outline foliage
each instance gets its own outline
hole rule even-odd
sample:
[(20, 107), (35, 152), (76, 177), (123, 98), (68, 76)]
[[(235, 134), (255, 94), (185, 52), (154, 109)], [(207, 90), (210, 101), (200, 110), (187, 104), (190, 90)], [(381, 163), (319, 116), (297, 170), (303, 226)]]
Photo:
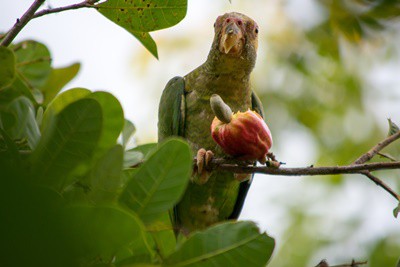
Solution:
[[(129, 141), (136, 130), (134, 125), (125, 119), (120, 103), (112, 94), (100, 91), (94, 92), (84, 88), (73, 88), (58, 94), (61, 90), (79, 71), (79, 63), (62, 68), (52, 68), (49, 49), (39, 42), (29, 40), (7, 47), (0, 47), (1, 66), (0, 71), (0, 163), (2, 185), (0, 189), (0, 214), (3, 219), (0, 229), (2, 247), (0, 265), (9, 266), (210, 266), (226, 258), (241, 266), (250, 260), (263, 267), (269, 259), (274, 247), (274, 241), (250, 222), (227, 222), (193, 235), (177, 244), (169, 213), (182, 195), (189, 181), (192, 168), (192, 153), (187, 143), (178, 139), (170, 139), (160, 144), (148, 144), (129, 149)], [(213, 248), (200, 247), (205, 242), (213, 242)], [(170, 17), (165, 17), (168, 21), (161, 24), (174, 23)], [(155, 29), (153, 24), (147, 27), (139, 30)], [(238, 250), (249, 251), (245, 257)], [(109, 11), (98, 9), (107, 16)], [(131, 167), (144, 161), (139, 167)], [(194, 251), (193, 256), (185, 251)], [(103, 2), (102, 8), (106, 7), (107, 2)]]

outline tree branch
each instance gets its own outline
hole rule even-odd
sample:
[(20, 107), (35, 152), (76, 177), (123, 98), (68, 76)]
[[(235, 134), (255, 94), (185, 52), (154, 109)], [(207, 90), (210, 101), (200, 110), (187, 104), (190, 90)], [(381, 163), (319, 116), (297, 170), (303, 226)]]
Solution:
[[(363, 171), (374, 171), (392, 169), (400, 169), (400, 161), (392, 162), (388, 162), (370, 163), (354, 165), (335, 166), (331, 166), (313, 167), (315, 166), (292, 168), (282, 167), (278, 168), (263, 166), (244, 165), (239, 163), (235, 165), (235, 161), (230, 160), (226, 160), (222, 158), (216, 158), (211, 160), (211, 161), (207, 167), (210, 171), (215, 169), (222, 170), (230, 171), (236, 173), (259, 173), (272, 175), (295, 176), (303, 176), (326, 175), (349, 174), (360, 173)], [(194, 164), (196, 163), (196, 159), (194, 159)]]
[(23, 15), (19, 20), (18, 18), (16, 22), (14, 25), (7, 33), (3, 40), (1, 41), (0, 46), (7, 46), (11, 44), (11, 43), (18, 34), (22, 29), (33, 17), (35, 13), (44, 2), (46, 0), (35, 0), (34, 2), (29, 8)]
[(92, 8), (96, 2), (99, 2), (99, 0), (85, 0), (85, 1), (67, 6), (54, 8), (50, 8), (42, 10), (34, 14), (33, 18), (37, 18), (42, 16), (54, 13), (57, 13), (69, 10), (72, 10), (82, 8)]
[(353, 164), (361, 164), (366, 162), (373, 158), (376, 154), (391, 143), (400, 138), (400, 130), (392, 135), (389, 136), (385, 139), (380, 142), (375, 146), (368, 151), (368, 152), (364, 154), (356, 160)]

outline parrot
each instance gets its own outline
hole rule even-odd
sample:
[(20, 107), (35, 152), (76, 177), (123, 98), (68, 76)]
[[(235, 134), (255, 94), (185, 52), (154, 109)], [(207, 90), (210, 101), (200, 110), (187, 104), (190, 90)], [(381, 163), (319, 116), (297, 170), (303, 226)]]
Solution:
[(208, 57), (204, 63), (184, 76), (178, 76), (171, 79), (164, 88), (160, 100), (158, 115), (158, 139), (159, 143), (172, 136), (178, 136), (186, 140), (192, 151), (196, 155), (197, 163), (185, 192), (180, 200), (175, 206), (172, 213), (172, 219), (175, 230), (186, 235), (198, 230), (202, 230), (219, 222), (238, 219), (252, 180), (252, 174), (235, 174), (228, 171), (216, 170), (208, 171), (207, 166), (213, 157), (228, 157), (212, 138), (210, 128), (212, 122), (215, 116), (210, 105), (210, 99), (213, 94), (218, 94), (234, 112), (251, 109), (263, 116), (263, 108), (260, 100), (252, 90), (250, 83), (250, 75), (255, 65), (258, 45), (258, 25), (254, 20), (243, 14), (235, 12), (231, 12), (219, 16), (214, 23), (214, 37)]

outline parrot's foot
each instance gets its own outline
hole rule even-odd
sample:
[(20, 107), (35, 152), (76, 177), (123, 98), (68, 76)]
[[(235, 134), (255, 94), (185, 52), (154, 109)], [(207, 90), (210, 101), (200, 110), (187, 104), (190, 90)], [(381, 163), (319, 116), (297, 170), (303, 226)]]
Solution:
[(202, 148), (198, 150), (197, 155), (197, 172), (193, 177), (193, 181), (197, 183), (198, 184), (205, 184), (208, 180), (209, 179), (211, 174), (206, 169), (209, 164), (214, 156), (213, 152), (209, 150), (204, 150), (206, 149)]

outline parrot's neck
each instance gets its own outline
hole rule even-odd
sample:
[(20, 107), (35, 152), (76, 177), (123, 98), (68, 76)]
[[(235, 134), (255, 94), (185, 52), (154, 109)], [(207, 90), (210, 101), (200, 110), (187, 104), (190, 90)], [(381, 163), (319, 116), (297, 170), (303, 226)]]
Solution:
[(217, 47), (213, 47), (210, 52), (208, 56), (207, 60), (203, 65), (204, 70), (209, 73), (217, 75), (228, 75), (230, 79), (236, 79), (241, 80), (249, 77), (255, 65), (256, 57), (256, 53), (250, 49), (246, 50), (243, 54), (238, 57), (228, 55), (221, 53)]

